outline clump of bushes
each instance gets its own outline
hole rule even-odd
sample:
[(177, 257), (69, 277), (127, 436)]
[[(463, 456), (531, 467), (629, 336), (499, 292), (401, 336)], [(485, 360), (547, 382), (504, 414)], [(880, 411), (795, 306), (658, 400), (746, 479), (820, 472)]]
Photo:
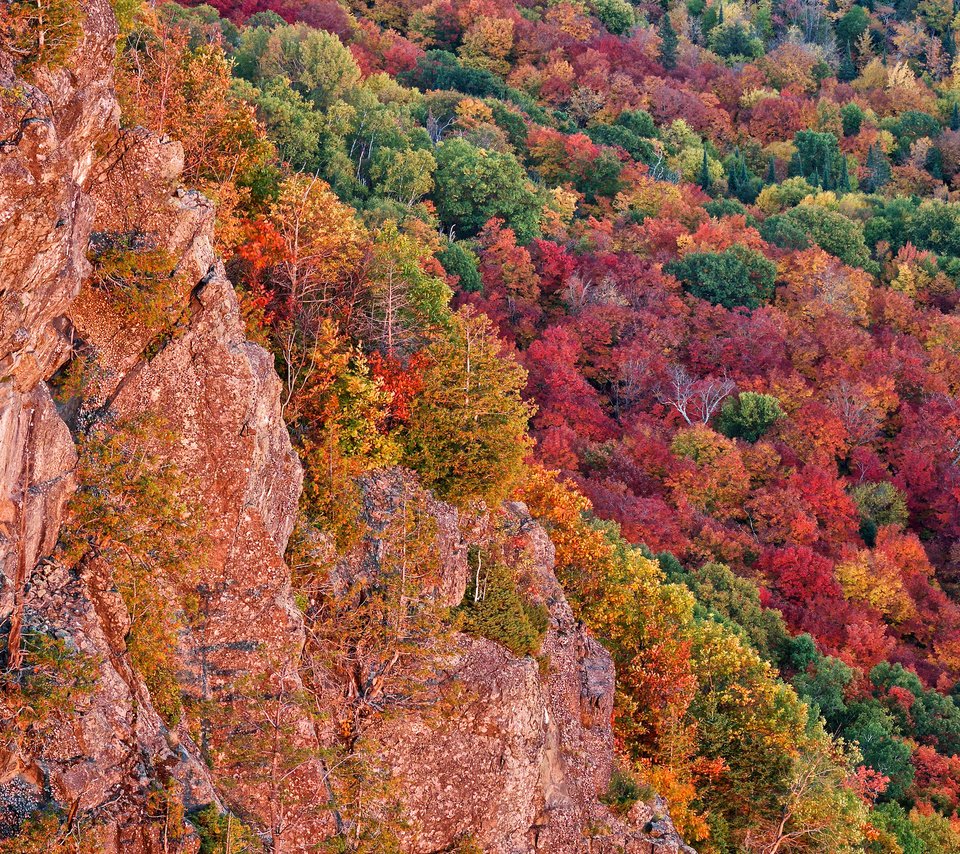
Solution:
[(888, 481), (862, 483), (854, 487), (850, 493), (857, 507), (860, 518), (860, 534), (867, 545), (873, 548), (879, 528), (884, 526), (905, 527), (909, 517), (905, 494)]
[(646, 784), (640, 784), (633, 777), (619, 769), (615, 769), (612, 774), (606, 791), (600, 800), (607, 805), (616, 813), (621, 815), (626, 814), (636, 802), (652, 800), (656, 794), (652, 787)]
[(516, 655), (533, 655), (538, 650), (549, 625), (549, 612), (544, 604), (531, 601), (518, 591), (515, 573), (503, 563), (495, 562), (484, 568), (480, 551), (473, 551), (470, 565), (478, 567), (471, 580), (459, 611), (462, 617), (462, 630), (500, 643)]
[(200, 839), (199, 854), (251, 854), (262, 851), (262, 847), (257, 836), (251, 828), (231, 813), (221, 811), (212, 803), (191, 813), (187, 818), (195, 829)]
[(750, 392), (743, 392), (733, 398), (729, 398), (723, 405), (718, 424), (720, 431), (730, 438), (740, 438), (747, 442), (755, 443), (778, 421), (785, 416), (778, 399), (772, 395)]
[(723, 252), (691, 252), (679, 260), (671, 263), (665, 269), (680, 280), (692, 294), (713, 304), (731, 308), (742, 307), (755, 308), (769, 300), (773, 293), (776, 275), (776, 265), (757, 252), (740, 246), (736, 246)]
[(91, 256), (94, 267), (92, 282), (94, 287), (106, 293), (118, 311), (126, 317), (151, 330), (170, 331), (182, 310), (182, 283), (176, 273), (176, 259), (166, 249), (150, 249), (133, 246), (129, 240), (123, 240)]
[(21, 751), (39, 752), (49, 737), (56, 721), (70, 715), (75, 709), (79, 700), (93, 690), (96, 677), (95, 661), (82, 654), (64, 640), (38, 631), (26, 631), (21, 638), (22, 663), (19, 668), (10, 668), (7, 663), (7, 638), (4, 638), (4, 668), (0, 675), (0, 718), (3, 722), (7, 739), (15, 742)]

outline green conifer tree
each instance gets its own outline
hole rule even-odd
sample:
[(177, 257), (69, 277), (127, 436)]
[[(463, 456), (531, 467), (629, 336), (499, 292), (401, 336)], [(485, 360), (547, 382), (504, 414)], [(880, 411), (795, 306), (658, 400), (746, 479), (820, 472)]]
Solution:
[(878, 145), (874, 144), (869, 150), (866, 163), (867, 175), (863, 186), (869, 192), (876, 192), (889, 182), (891, 175), (890, 165), (885, 155)]
[(669, 14), (666, 11), (661, 17), (658, 30), (661, 40), (661, 45), (659, 51), (659, 58), (662, 66), (668, 70), (675, 68), (677, 59), (678, 38), (670, 20)]
[(705, 192), (709, 192), (711, 187), (712, 183), (709, 171), (708, 157), (706, 148), (704, 148), (701, 168), (698, 183)]
[(839, 81), (846, 82), (854, 80), (857, 76), (857, 69), (853, 60), (849, 41), (842, 55), (837, 76)]

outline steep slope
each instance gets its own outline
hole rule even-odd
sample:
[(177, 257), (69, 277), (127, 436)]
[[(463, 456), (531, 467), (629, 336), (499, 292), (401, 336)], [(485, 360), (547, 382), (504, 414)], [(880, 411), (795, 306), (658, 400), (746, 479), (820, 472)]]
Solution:
[[(78, 45), (59, 69), (34, 71), (30, 83), (15, 76), (11, 57), (0, 52), (0, 81), (13, 100), (4, 101), (0, 209), (6, 212), (0, 233), (0, 358), (5, 366), (0, 411), (0, 492), (3, 582), (0, 604), (8, 646), (0, 762), (0, 835), (15, 851), (73, 843), (113, 852), (197, 851), (199, 837), (184, 813), (210, 805), (236, 812), (273, 852), (305, 852), (336, 831), (340, 813), (330, 797), (324, 750), (334, 739), (326, 713), (350, 687), (334, 681), (314, 693), (313, 710), (286, 699), (304, 693), (300, 659), (309, 640), (284, 555), (296, 516), (302, 475), (281, 415), (279, 381), (268, 353), (245, 339), (235, 293), (213, 251), (213, 207), (200, 196), (177, 186), (183, 158), (179, 145), (137, 129), (120, 131), (111, 78), (116, 28), (106, 0), (87, 0)], [(441, 725), (421, 707), (385, 717), (372, 727), (384, 761), (400, 784), (405, 852), (453, 850), (469, 836), (486, 851), (685, 851), (660, 804), (636, 806), (622, 821), (599, 803), (613, 769), (613, 667), (609, 656), (576, 622), (553, 573), (550, 539), (519, 504), (505, 511), (515, 534), (517, 558), (534, 567), (534, 595), (550, 609), (542, 663), (514, 656), (491, 640), (454, 633), (448, 648), (431, 650), (433, 699), (449, 711)], [(170, 423), (174, 433), (145, 433), (137, 453), (183, 475), (182, 497), (202, 524), (202, 551), (196, 573), (159, 572), (149, 577), (160, 593), (147, 608), (167, 610), (175, 627), (175, 701), (157, 692), (158, 674), (136, 665), (131, 628), (144, 615), (133, 612), (106, 542), (88, 541), (83, 552), (55, 551), (68, 500), (78, 485), (77, 456), (99, 423), (142, 424), (158, 417)], [(395, 469), (370, 476), (363, 485), (367, 531), (360, 545), (339, 555), (326, 543), (331, 570), (342, 579), (377, 570), (383, 530), (398, 513), (397, 494), (408, 496), (435, 520), (442, 578), (432, 595), (445, 606), (457, 606), (467, 589), (467, 555), (480, 523), (431, 498), (406, 471)], [(88, 252), (122, 244), (173, 258), (171, 294), (157, 323), (133, 322), (92, 283)], [(58, 411), (46, 381), (93, 361), (96, 375)], [(34, 688), (51, 703), (42, 714), (22, 698)], [(35, 654), (42, 640), (59, 651), (50, 661)], [(156, 519), (154, 536), (162, 540), (164, 520)]]

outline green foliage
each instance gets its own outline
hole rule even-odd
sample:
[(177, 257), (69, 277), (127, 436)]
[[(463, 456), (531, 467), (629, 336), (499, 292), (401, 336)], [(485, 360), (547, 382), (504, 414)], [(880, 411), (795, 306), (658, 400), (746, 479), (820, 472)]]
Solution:
[(908, 520), (908, 510), (904, 493), (888, 481), (861, 483), (851, 490), (851, 496), (856, 504), (859, 512), (861, 521), (860, 530), (865, 542), (872, 547), (879, 527), (889, 525), (903, 528)]
[(897, 140), (897, 146), (894, 152), (894, 157), (898, 162), (905, 158), (909, 155), (912, 144), (922, 137), (935, 138), (942, 132), (942, 125), (937, 118), (921, 111), (912, 110), (904, 112), (892, 118), (883, 121), (881, 127), (891, 132)]
[(697, 569), (685, 570), (671, 555), (661, 554), (656, 557), (665, 571), (668, 580), (685, 584), (695, 596), (697, 603), (694, 615), (699, 619), (709, 619), (719, 622), (747, 643), (766, 660), (774, 664), (780, 664), (791, 641), (781, 613), (761, 606), (758, 586), (752, 580), (736, 576), (727, 566), (719, 563), (708, 563)]
[(735, 149), (732, 155), (727, 158), (724, 165), (728, 176), (728, 187), (730, 192), (742, 202), (750, 204), (754, 202), (762, 187), (762, 181), (753, 174), (747, 165), (746, 160), (739, 149)]
[(847, 691), (854, 678), (854, 671), (841, 660), (831, 656), (824, 656), (814, 651), (813, 661), (801, 669), (791, 681), (798, 694), (817, 709), (831, 727), (838, 728), (845, 722), (847, 711), (846, 699)]
[(42, 67), (53, 70), (62, 66), (79, 44), (82, 37), (81, 22), (84, 14), (77, 0), (11, 0), (0, 5), (0, 46), (12, 55), (19, 70), (25, 74)]
[(724, 402), (718, 422), (719, 430), (730, 438), (739, 438), (754, 444), (778, 421), (785, 417), (777, 398), (771, 395), (752, 392), (743, 392), (735, 397), (729, 398)]
[(910, 814), (912, 828), (917, 838), (921, 842), (923, 854), (953, 854), (957, 851), (958, 841), (957, 833), (953, 828), (948, 818), (935, 812), (922, 813), (915, 809)]
[(691, 293), (714, 304), (730, 308), (741, 306), (755, 308), (767, 301), (773, 294), (776, 272), (776, 265), (757, 252), (737, 246), (723, 252), (693, 252), (666, 266), (667, 271), (678, 278)]
[(95, 685), (97, 670), (96, 662), (84, 655), (64, 639), (41, 632), (27, 630), (20, 641), (23, 657), (19, 670), (7, 668), (0, 672), (0, 714), (7, 739), (25, 753), (40, 752), (54, 733), (56, 724), (76, 714), (83, 698), (91, 693)]
[(840, 64), (837, 73), (838, 80), (842, 82), (848, 82), (854, 80), (857, 76), (857, 68), (853, 60), (851, 49), (848, 44), (845, 50), (842, 51)]
[(591, 140), (598, 144), (623, 148), (631, 157), (644, 162), (653, 155), (653, 147), (648, 140), (639, 136), (629, 128), (618, 124), (609, 125), (602, 124), (589, 127), (586, 131)]
[(704, 204), (704, 209), (712, 218), (721, 219), (728, 216), (747, 215), (747, 210), (743, 203), (735, 199), (723, 198), (718, 199), (714, 199)]
[(170, 723), (178, 721), (181, 711), (180, 692), (176, 674), (176, 608), (168, 601), (168, 591), (190, 580), (203, 562), (206, 547), (199, 504), (192, 496), (192, 484), (170, 459), (168, 450), (176, 441), (175, 435), (158, 419), (145, 416), (126, 420), (108, 419), (94, 425), (78, 442), (77, 491), (71, 499), (61, 542), (65, 557), (73, 561), (97, 558), (111, 567), (114, 582), (130, 615), (131, 626), (126, 641), (132, 664), (144, 678), (158, 712)]
[(635, 25), (635, 16), (633, 7), (625, 0), (592, 0), (597, 17), (608, 30), (615, 35), (622, 35), (628, 32)]
[(454, 90), (464, 94), (482, 97), (492, 96), (502, 98), (509, 94), (502, 80), (486, 69), (464, 67), (455, 54), (441, 50), (432, 50), (418, 58), (415, 69), (399, 76), (400, 81), (408, 85), (412, 85), (422, 90)]
[(542, 201), (523, 168), (512, 154), (479, 149), (462, 139), (450, 139), (436, 148), (437, 171), (435, 199), (440, 220), (448, 228), (456, 228), (466, 236), (474, 236), (491, 218), (500, 218), (516, 233), (518, 242), (525, 244), (538, 234)]
[(399, 230), (395, 222), (388, 220), (378, 232), (370, 251), (369, 273), (371, 282), (368, 294), (370, 334), (369, 339), (380, 346), (389, 358), (412, 352), (429, 336), (447, 327), (449, 322), (449, 303), (452, 293), (445, 280), (426, 271), (428, 254), (416, 238)]
[(866, 9), (859, 5), (853, 5), (835, 25), (835, 32), (841, 45), (853, 45), (869, 25), (869, 15)]
[(706, 192), (710, 192), (711, 187), (713, 182), (710, 173), (708, 153), (705, 146), (702, 153), (702, 161), (699, 173), (698, 182), (699, 186)]
[(191, 813), (187, 818), (195, 828), (200, 839), (200, 846), (198, 854), (257, 854), (264, 849), (255, 832), (238, 818), (228, 812), (222, 812), (212, 803)]
[(841, 107), (840, 112), (844, 136), (848, 137), (855, 136), (859, 133), (863, 122), (865, 118), (865, 114), (859, 105), (854, 102), (850, 102)]
[(837, 138), (832, 133), (801, 130), (795, 136), (793, 141), (797, 151), (795, 157), (791, 174), (803, 177), (813, 184), (818, 184), (829, 191), (837, 188), (842, 159)]
[(658, 132), (652, 116), (645, 110), (639, 109), (637, 110), (625, 110), (616, 118), (615, 125), (625, 128), (641, 139), (652, 139), (658, 137)]
[(593, 161), (590, 168), (574, 182), (576, 189), (585, 195), (586, 204), (595, 204), (599, 198), (613, 199), (623, 188), (620, 178), (622, 164), (616, 155), (608, 151), (602, 151)]
[(483, 288), (478, 268), (479, 261), (474, 253), (461, 242), (457, 241), (448, 241), (437, 256), (448, 275), (458, 277), (458, 289), (465, 292), (478, 292)]
[(876, 192), (884, 187), (889, 182), (891, 175), (890, 165), (882, 149), (876, 144), (870, 147), (865, 165), (867, 173), (863, 183), (864, 189), (868, 192)]
[(893, 835), (902, 850), (902, 854), (929, 854), (930, 849), (926, 847), (924, 840), (917, 834), (916, 829), (903, 807), (894, 802), (888, 802), (880, 805), (871, 812), (871, 823)]
[(623, 815), (627, 813), (634, 804), (640, 801), (649, 801), (653, 799), (656, 793), (650, 786), (638, 783), (632, 776), (618, 768), (613, 771), (606, 791), (601, 797), (601, 801), (611, 807), (614, 812)]
[(678, 36), (670, 21), (669, 14), (665, 12), (661, 17), (658, 27), (661, 42), (659, 50), (659, 58), (662, 66), (668, 70), (675, 68), (677, 60)]
[(183, 310), (183, 282), (175, 273), (177, 260), (165, 249), (141, 249), (133, 247), (134, 238), (126, 238), (117, 246), (113, 246), (93, 255), (93, 286), (106, 294), (117, 311), (128, 321), (144, 327), (155, 334), (165, 334), (172, 330)]
[(383, 148), (371, 168), (371, 176), (378, 185), (383, 194), (394, 197), (409, 207), (434, 189), (434, 174), (438, 164), (429, 150), (395, 151)]
[(749, 61), (763, 55), (764, 49), (762, 40), (753, 35), (745, 25), (739, 22), (732, 22), (716, 26), (710, 32), (708, 39), (709, 45), (712, 50), (730, 63)]
[(253, 70), (255, 83), (261, 79), (284, 78), (319, 109), (326, 109), (359, 86), (361, 72), (352, 54), (336, 35), (327, 31), (314, 29), (303, 24), (292, 24), (267, 31), (258, 29), (244, 31), (238, 59), (242, 67)]
[(321, 113), (316, 110), (311, 102), (292, 87), (286, 78), (278, 77), (266, 80), (260, 90), (245, 90), (235, 83), (238, 93), (255, 103), (272, 141), (276, 144), (281, 158), (296, 168), (306, 171), (315, 171), (320, 167), (321, 149), (321, 136), (325, 128), (325, 121)]
[(861, 703), (851, 708), (852, 720), (845, 730), (848, 737), (856, 742), (868, 766), (890, 778), (884, 797), (891, 800), (903, 798), (915, 778), (915, 769), (911, 761), (911, 748), (899, 738), (895, 721), (888, 711), (875, 704)]
[[(189, 47), (194, 50), (208, 43), (214, 34), (222, 38), (225, 44), (235, 48), (240, 45), (240, 31), (236, 25), (229, 20), (220, 16), (216, 8), (206, 3), (191, 7), (182, 6), (174, 2), (166, 2), (161, 7), (163, 19), (173, 25), (187, 28), (190, 33)], [(125, 35), (132, 26), (136, 17), (143, 5), (143, 0), (112, 0), (112, 4), (120, 26), (121, 36)]]
[(527, 421), (534, 410), (520, 397), (526, 381), (526, 372), (512, 358), (500, 355), (501, 346), (485, 316), (464, 308), (453, 317), (451, 333), (432, 344), (427, 351), (430, 361), (423, 378), (423, 390), (414, 402), (408, 427), (403, 437), (406, 460), (441, 497), (463, 506), (479, 499), (493, 506), (507, 496), (516, 483), (530, 444), (526, 431)]
[(527, 600), (517, 589), (517, 580), (513, 571), (503, 563), (493, 562), (484, 567), (481, 552), (475, 549), (470, 558), (470, 567), (477, 567), (470, 581), (463, 601), (458, 610), (462, 620), (462, 630), (498, 642), (517, 656), (536, 655), (549, 623), (549, 614), (545, 605)]
[(784, 248), (803, 249), (814, 243), (846, 264), (873, 272), (877, 266), (871, 260), (862, 229), (859, 225), (840, 213), (815, 205), (804, 204), (791, 209), (784, 213), (768, 218), (761, 227), (761, 233), (768, 241)]
[(870, 679), (878, 691), (886, 692), (894, 687), (906, 689), (915, 699), (907, 710), (897, 703), (888, 703), (888, 708), (901, 731), (905, 733), (913, 733), (921, 740), (937, 744), (940, 751), (948, 755), (960, 752), (960, 708), (953, 697), (944, 695), (933, 689), (925, 688), (915, 673), (907, 670), (900, 663), (881, 662), (870, 671)]

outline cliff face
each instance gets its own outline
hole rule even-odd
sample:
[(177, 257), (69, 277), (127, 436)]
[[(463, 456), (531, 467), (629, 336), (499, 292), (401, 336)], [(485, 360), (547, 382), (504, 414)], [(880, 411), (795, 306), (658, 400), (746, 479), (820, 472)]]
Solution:
[[(325, 715), (351, 688), (333, 679), (317, 690), (313, 711), (277, 699), (303, 692), (302, 657), (308, 637), (283, 556), (295, 521), (302, 474), (281, 416), (279, 383), (270, 354), (245, 339), (237, 299), (213, 251), (213, 209), (201, 196), (177, 187), (183, 153), (178, 145), (138, 130), (120, 131), (111, 75), (116, 30), (107, 0), (85, 0), (83, 39), (63, 68), (18, 81), (9, 57), (0, 53), (0, 85), (17, 96), (3, 102), (0, 189), (0, 552), (3, 563), (0, 614), (9, 633), (22, 630), (56, 638), (94, 664), (96, 681), (78, 700), (52, 713), (40, 738), (23, 739), (21, 720), (6, 717), (0, 756), (0, 838), (14, 838), (40, 808), (57, 809), (70, 833), (85, 834), (108, 852), (196, 851), (199, 840), (183, 812), (209, 804), (233, 810), (256, 827), (275, 852), (305, 852), (336, 829), (338, 810), (331, 809), (324, 749), (334, 738)], [(453, 851), (467, 833), (486, 852), (681, 850), (661, 804), (639, 805), (622, 821), (598, 801), (609, 782), (613, 756), (611, 721), (614, 675), (609, 655), (579, 627), (552, 572), (553, 552), (548, 536), (520, 504), (505, 508), (516, 550), (535, 570), (535, 595), (551, 613), (542, 661), (514, 656), (493, 641), (456, 634), (444, 649), (431, 651), (435, 680), (428, 703), (376, 720), (371, 728), (385, 766), (400, 783), (404, 851)], [(186, 592), (193, 609), (179, 622), (175, 674), (189, 711), (177, 724), (164, 721), (127, 647), (131, 618), (106, 562), (92, 553), (72, 563), (53, 557), (67, 500), (75, 488), (75, 441), (46, 384), (79, 344), (97, 357), (98, 375), (86, 408), (128, 419), (153, 412), (175, 422), (177, 440), (150, 449), (189, 477), (188, 490), (204, 521), (203, 569)], [(327, 547), (331, 573), (341, 579), (376, 570), (383, 530), (399, 512), (398, 494), (409, 495), (434, 519), (441, 576), (431, 594), (448, 607), (460, 603), (467, 585), (467, 552), (477, 526), (419, 489), (411, 475), (394, 469), (371, 476), (362, 484), (368, 536), (346, 555)], [(178, 321), (171, 335), (128, 323), (87, 281), (89, 244), (135, 231), (177, 260)], [(299, 756), (279, 795), (269, 739), (248, 738), (271, 729)], [(235, 745), (242, 736), (254, 755), (238, 762)], [(443, 716), (427, 710), (444, 703)]]

